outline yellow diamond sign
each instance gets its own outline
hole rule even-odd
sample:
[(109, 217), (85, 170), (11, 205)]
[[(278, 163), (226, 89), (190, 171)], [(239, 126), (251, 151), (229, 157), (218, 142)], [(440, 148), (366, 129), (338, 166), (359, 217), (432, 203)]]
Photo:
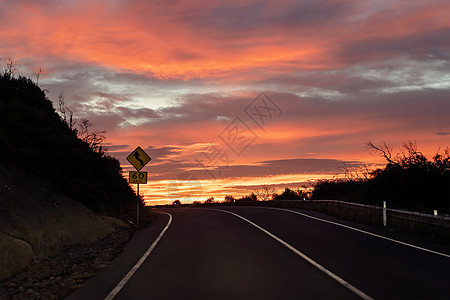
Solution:
[(140, 171), (151, 159), (145, 152), (141, 147), (137, 147), (127, 158), (127, 159), (134, 167), (137, 171)]

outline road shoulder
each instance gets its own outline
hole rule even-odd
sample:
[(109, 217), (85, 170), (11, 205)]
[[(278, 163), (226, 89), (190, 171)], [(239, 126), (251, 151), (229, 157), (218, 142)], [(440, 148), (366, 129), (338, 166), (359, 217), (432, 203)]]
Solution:
[(94, 277), (84, 283), (82, 287), (67, 297), (66, 299), (104, 299), (111, 291), (122, 279), (136, 263), (159, 235), (167, 223), (168, 216), (162, 214), (158, 214), (158, 217), (153, 224), (136, 232), (131, 240), (126, 245), (121, 253), (111, 262), (109, 266), (105, 268)]

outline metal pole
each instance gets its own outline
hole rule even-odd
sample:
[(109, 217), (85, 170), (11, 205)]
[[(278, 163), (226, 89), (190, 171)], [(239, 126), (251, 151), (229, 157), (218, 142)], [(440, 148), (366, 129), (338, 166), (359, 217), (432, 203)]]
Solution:
[(139, 207), (140, 201), (139, 186), (139, 182), (137, 185), (137, 192), (138, 196), (137, 201), (137, 210), (136, 223), (138, 227), (139, 225)]
[(387, 212), (386, 201), (383, 201), (383, 224), (385, 228), (387, 225)]

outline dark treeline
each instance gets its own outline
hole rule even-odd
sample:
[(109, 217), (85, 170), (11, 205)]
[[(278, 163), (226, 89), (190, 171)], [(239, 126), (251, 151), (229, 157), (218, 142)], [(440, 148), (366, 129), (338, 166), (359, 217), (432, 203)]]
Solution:
[(362, 178), (355, 178), (351, 175), (348, 179), (320, 181), (315, 185), (312, 197), (314, 199), (332, 199), (376, 205), (381, 205), (382, 201), (387, 201), (389, 207), (432, 213), (433, 209), (443, 213), (450, 213), (450, 153), (449, 148), (437, 152), (430, 161), (418, 149), (416, 143), (411, 141), (403, 144), (400, 153), (393, 155), (391, 147), (384, 143), (378, 146), (370, 142), (366, 144), (368, 149), (386, 159), (387, 163), (385, 167), (371, 172)]
[(289, 188), (285, 188), (285, 190), (280, 194), (274, 194), (272, 198), (274, 200), (303, 200), (310, 199), (311, 195), (311, 193), (310, 192), (306, 192), (300, 189), (296, 190), (293, 190)]
[(245, 196), (239, 199), (229, 196), (225, 196), (225, 203), (231, 203), (243, 201), (298, 200), (338, 200), (350, 202), (381, 206), (383, 201), (387, 201), (388, 207), (430, 213), (437, 209), (440, 214), (450, 214), (450, 151), (448, 147), (442, 150), (438, 150), (431, 160), (427, 159), (418, 149), (416, 143), (411, 141), (403, 144), (399, 154), (394, 155), (391, 147), (385, 144), (377, 146), (369, 142), (366, 147), (375, 154), (384, 157), (387, 163), (384, 167), (370, 172), (367, 168), (360, 176), (348, 172), (345, 179), (322, 180), (315, 183), (311, 192), (300, 189), (295, 190), (287, 188), (280, 194), (275, 193), (275, 190), (268, 185), (264, 185), (249, 196)]
[(121, 174), (121, 168), (118, 160), (107, 155), (98, 144), (92, 145), (92, 141), (80, 138), (80, 134), (85, 137), (89, 135), (86, 131), (90, 124), (83, 121), (79, 130), (73, 127), (73, 121), (67, 122), (62, 115), (58, 114), (42, 89), (30, 79), (22, 76), (15, 75), (14, 70), (10, 66), (2, 70), (0, 74), (0, 164), (9, 169), (20, 172), (25, 180), (35, 180), (49, 185), (49, 189), (68, 196), (82, 203), (88, 207), (98, 212), (104, 212), (116, 215), (124, 215), (136, 205), (136, 195)]
[[(226, 195), (222, 203), (229, 204), (234, 204), (232, 203), (241, 204), (248, 204), (254, 202), (260, 201), (283, 200), (309, 200), (311, 197), (311, 192), (306, 192), (300, 189), (294, 190), (287, 187), (284, 191), (280, 194), (275, 193), (275, 189), (270, 188), (268, 185), (264, 185), (263, 187), (248, 195), (243, 196), (239, 198), (235, 198), (234, 196), (230, 195)], [(203, 204), (219, 203), (221, 202), (215, 202), (213, 197), (209, 197)], [(200, 204), (200, 202), (196, 202), (195, 204)]]

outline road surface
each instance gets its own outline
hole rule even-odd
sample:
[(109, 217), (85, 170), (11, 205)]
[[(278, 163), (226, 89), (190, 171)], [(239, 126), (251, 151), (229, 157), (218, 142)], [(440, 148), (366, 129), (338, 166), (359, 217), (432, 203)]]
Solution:
[(138, 232), (124, 250), (109, 267), (103, 270), (68, 298), (75, 299), (116, 299), (372, 299), (450, 299), (450, 252), (448, 247), (388, 233), (382, 230), (339, 220), (320, 213), (289, 209), (280, 209), (256, 207), (213, 207), (209, 208), (177, 208), (160, 210), (161, 215), (155, 225)]

